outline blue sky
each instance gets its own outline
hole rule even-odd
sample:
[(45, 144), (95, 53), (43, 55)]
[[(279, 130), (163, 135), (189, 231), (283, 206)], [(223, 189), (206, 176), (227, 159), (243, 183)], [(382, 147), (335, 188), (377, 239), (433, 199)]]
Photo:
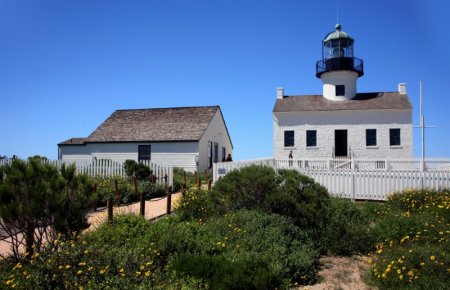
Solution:
[[(315, 62), (321, 58), (321, 41), (327, 33), (334, 30), (337, 6), (343, 29), (355, 39), (355, 56), (364, 59), (365, 74), (358, 82), (358, 92), (395, 91), (399, 82), (407, 82), (407, 92), (414, 107), (413, 124), (419, 124), (419, 80), (423, 80), (424, 111), (427, 124), (437, 126), (426, 131), (427, 156), (450, 156), (450, 132), (449, 128), (450, 40), (448, 35), (450, 6), (448, 1), (410, 0), (380, 1), (230, 0), (179, 0), (115, 1), (109, 0), (47, 1), (0, 0), (0, 155), (27, 157), (36, 154), (57, 158), (57, 143), (73, 137), (86, 137), (116, 109), (217, 105), (221, 106), (234, 146), (234, 160), (273, 156), (272, 111), (276, 96), (276, 88), (282, 86), (289, 95), (320, 94), (322, 90), (321, 81), (315, 77)], [(414, 129), (414, 156), (420, 156), (420, 129)]]

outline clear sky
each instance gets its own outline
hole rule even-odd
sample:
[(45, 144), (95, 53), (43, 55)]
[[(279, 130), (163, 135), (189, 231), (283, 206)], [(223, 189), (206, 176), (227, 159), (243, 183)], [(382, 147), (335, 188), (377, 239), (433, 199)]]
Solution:
[[(276, 97), (276, 87), (283, 86), (287, 95), (318, 94), (322, 92), (321, 81), (315, 77), (315, 62), (321, 58), (321, 41), (328, 32), (333, 31), (338, 17), (343, 29), (355, 39), (355, 56), (364, 60), (365, 74), (358, 82), (358, 92), (396, 91), (398, 83), (405, 82), (413, 108), (413, 124), (419, 125), (419, 80), (423, 80), (424, 111), (427, 124), (437, 126), (427, 130), (427, 156), (450, 157), (450, 92), (450, 36), (450, 1), (442, 0), (315, 1), (297, 0), (149, 0), (145, 1), (45, 0), (0, 0), (0, 155), (27, 157), (38, 154), (57, 159), (57, 143), (73, 137), (86, 137), (116, 109), (220, 105), (234, 145), (234, 160), (273, 156), (272, 111)], [(420, 129), (414, 129), (414, 156), (420, 156)]]

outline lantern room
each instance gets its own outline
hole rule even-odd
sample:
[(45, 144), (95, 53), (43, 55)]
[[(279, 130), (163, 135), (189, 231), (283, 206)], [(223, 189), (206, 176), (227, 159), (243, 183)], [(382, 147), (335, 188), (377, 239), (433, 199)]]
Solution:
[(322, 48), (322, 60), (318, 61), (316, 65), (316, 75), (319, 79), (323, 73), (342, 70), (357, 72), (359, 78), (364, 74), (363, 67), (363, 60), (354, 57), (354, 52), (353, 48), (354, 40), (349, 34), (341, 30), (341, 25), (337, 24), (334, 31), (330, 33), (324, 38)]

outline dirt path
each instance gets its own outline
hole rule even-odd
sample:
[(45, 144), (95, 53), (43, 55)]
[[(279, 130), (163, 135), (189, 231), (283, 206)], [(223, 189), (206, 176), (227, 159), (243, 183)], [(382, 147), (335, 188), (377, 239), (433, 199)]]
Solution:
[(369, 268), (369, 266), (366, 261), (366, 257), (357, 256), (355, 257), (324, 257), (320, 259), (321, 267), (318, 274), (319, 274), (320, 278), (319, 282), (314, 285), (298, 287), (298, 289), (311, 290), (372, 290), (377, 289), (366, 285), (363, 281), (363, 276)]
[[(146, 201), (145, 208), (145, 219), (153, 219), (161, 216), (166, 214), (167, 210), (167, 198), (165, 197), (163, 198), (157, 198)], [(103, 208), (97, 211), (88, 213), (88, 222), (91, 226), (86, 231), (90, 231), (96, 228), (107, 220), (107, 209)], [(132, 204), (115, 207), (113, 209), (113, 215), (124, 214), (131, 214), (129, 213), (139, 214), (140, 210), (140, 204), (141, 203), (137, 202)], [(172, 212), (175, 207), (178, 201), (181, 197), (181, 193), (177, 193), (172, 195)]]
[[(166, 214), (167, 210), (167, 198), (166, 197), (162, 198), (157, 198), (146, 201), (145, 208), (145, 219), (152, 219)], [(107, 211), (106, 207), (101, 209), (96, 211), (89, 212), (87, 215), (90, 226), (86, 231), (90, 231), (96, 228), (107, 220)], [(140, 207), (139, 201), (133, 204), (114, 207), (113, 210), (113, 215), (134, 213), (139, 215)], [(10, 238), (0, 239), (0, 252), (3, 256), (7, 256), (11, 253), (10, 244)], [(172, 212), (181, 196), (181, 193), (177, 193), (172, 195)]]

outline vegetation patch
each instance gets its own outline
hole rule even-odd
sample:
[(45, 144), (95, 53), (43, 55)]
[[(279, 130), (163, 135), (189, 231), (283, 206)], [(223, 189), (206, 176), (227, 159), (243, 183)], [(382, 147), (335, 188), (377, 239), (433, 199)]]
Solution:
[[(49, 204), (61, 205), (62, 211), (54, 207), (45, 208), (42, 214), (33, 205), (31, 213), (48, 218), (58, 217), (68, 223), (52, 225), (60, 233), (47, 243), (34, 248), (34, 253), (4, 260), (0, 264), (0, 288), (35, 289), (285, 289), (298, 285), (308, 285), (317, 281), (317, 268), (320, 256), (328, 254), (350, 256), (356, 254), (369, 254), (370, 271), (366, 275), (367, 282), (381, 289), (447, 289), (450, 284), (449, 236), (450, 232), (450, 190), (413, 190), (392, 194), (386, 203), (357, 203), (329, 196), (325, 188), (310, 178), (290, 170), (275, 171), (269, 167), (253, 166), (231, 172), (217, 182), (212, 190), (198, 190), (198, 176), (177, 170), (175, 180), (184, 191), (175, 215), (155, 221), (148, 221), (136, 215), (116, 216), (112, 222), (84, 235), (79, 235), (83, 214), (87, 204), (92, 203), (90, 191), (97, 184), (95, 199), (117, 197), (116, 183), (125, 193), (119, 192), (122, 200), (135, 189), (129, 179), (111, 180), (90, 180), (86, 177), (76, 177), (70, 168), (57, 171), (49, 167), (38, 170), (26, 167), (39, 165), (17, 163), (17, 173), (7, 167), (0, 169), (1, 214), (4, 221), (29, 212), (19, 206), (13, 194), (34, 199), (35, 195), (25, 195), (25, 185), (33, 185), (36, 197), (44, 196)], [(158, 190), (151, 181), (143, 177), (137, 184), (139, 191), (153, 196)], [(70, 207), (64, 197), (79, 197), (79, 206)], [(130, 173), (137, 176), (139, 171), (147, 173), (144, 168), (136, 167)]]
[(396, 193), (389, 197), (385, 207), (378, 212), (379, 217), (373, 232), (379, 238), (376, 247), (376, 251), (369, 262), (374, 266), (368, 275), (370, 282), (382, 289), (447, 289), (450, 284), (450, 243), (449, 239), (450, 233), (450, 191), (446, 189), (441, 191), (431, 190), (410, 190), (400, 193)]

